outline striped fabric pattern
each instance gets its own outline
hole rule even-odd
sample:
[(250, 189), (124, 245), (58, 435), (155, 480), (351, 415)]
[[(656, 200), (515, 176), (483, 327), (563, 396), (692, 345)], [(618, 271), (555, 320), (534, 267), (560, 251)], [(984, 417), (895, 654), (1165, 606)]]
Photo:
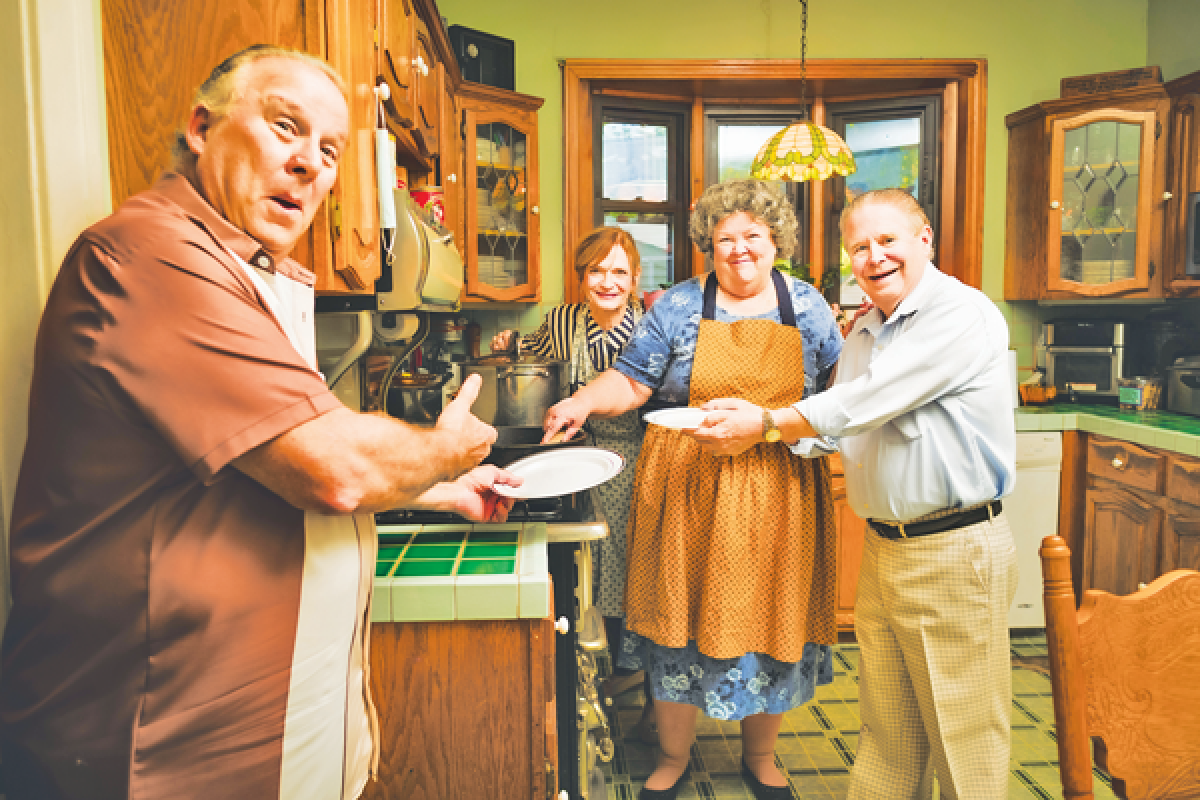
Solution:
[(536, 331), (522, 338), (522, 351), (533, 353), (544, 358), (566, 361), (570, 360), (578, 310), (582, 307), (586, 321), (586, 335), (590, 359), (596, 371), (601, 372), (611, 367), (623, 348), (631, 340), (635, 327), (633, 310), (628, 308), (618, 325), (607, 332), (597, 324), (585, 304), (562, 304), (551, 309), (546, 315), (541, 326)]

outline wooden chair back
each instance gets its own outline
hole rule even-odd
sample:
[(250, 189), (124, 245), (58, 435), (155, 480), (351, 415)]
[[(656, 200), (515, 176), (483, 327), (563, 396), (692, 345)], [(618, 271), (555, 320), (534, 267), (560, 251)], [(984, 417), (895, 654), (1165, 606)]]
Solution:
[(1046, 627), (1061, 776), (1065, 799), (1093, 798), (1091, 737), (1096, 737), (1096, 761), (1112, 776), (1114, 793), (1130, 800), (1145, 798), (1200, 798), (1200, 572), (1176, 569), (1129, 596), (1117, 596), (1098, 590), (1087, 590), (1077, 611), (1071, 579), (1070, 552), (1061, 536), (1043, 538), (1040, 554), (1043, 568)]

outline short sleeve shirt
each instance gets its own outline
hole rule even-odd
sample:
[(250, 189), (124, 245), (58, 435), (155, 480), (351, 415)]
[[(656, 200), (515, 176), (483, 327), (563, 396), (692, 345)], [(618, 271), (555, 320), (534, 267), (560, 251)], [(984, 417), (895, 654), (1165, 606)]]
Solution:
[[(685, 405), (689, 402), (691, 374), (703, 305), (704, 275), (676, 285), (659, 298), (643, 316), (634, 332), (633, 339), (617, 360), (615, 368), (627, 377), (655, 391), (645, 410)], [(805, 397), (821, 388), (839, 357), (843, 341), (831, 310), (822, 296), (810, 285), (785, 275), (793, 305), (797, 329), (802, 333), (804, 346)], [(744, 318), (728, 314), (718, 304), (714, 319), (723, 322), (732, 322)], [(780, 322), (779, 310), (775, 308), (768, 313), (752, 317)]]
[[(287, 708), (297, 652), (298, 613), (313, 547), (305, 514), (229, 464), (231, 460), (340, 404), (298, 351), (237, 258), (311, 286), (314, 277), (293, 261), (275, 262), (253, 239), (227, 222), (179, 175), (170, 174), (82, 234), (66, 257), (48, 299), (38, 334), (30, 402), (29, 435), (16, 491), (11, 536), (13, 607), (5, 634), (0, 692), (0, 735), (7, 746), (25, 748), (54, 785), (90, 786), (95, 796), (264, 798), (280, 795)], [(357, 519), (349, 529), (366, 543), (374, 531)], [(344, 625), (355, 628), (360, 609), (350, 608)], [(345, 557), (352, 573), (360, 559), (356, 551)]]

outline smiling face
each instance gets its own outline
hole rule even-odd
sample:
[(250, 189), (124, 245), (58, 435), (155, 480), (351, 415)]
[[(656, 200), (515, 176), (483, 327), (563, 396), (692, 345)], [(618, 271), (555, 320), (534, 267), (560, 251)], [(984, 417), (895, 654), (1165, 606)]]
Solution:
[(624, 310), (638, 278), (631, 269), (628, 255), (620, 244), (615, 244), (604, 259), (586, 269), (583, 279), (584, 294), (593, 311), (593, 315), (606, 312), (613, 313)]
[(348, 137), (348, 108), (339, 88), (319, 69), (294, 59), (267, 57), (247, 64), (239, 71), (237, 95), (226, 116), (217, 116), (199, 104), (192, 111), (186, 131), (187, 144), (197, 156), (195, 170), (198, 190), (220, 215), (258, 241), (275, 258), (285, 257), (308, 227), (335, 180), (339, 158)]
[(857, 208), (843, 225), (843, 244), (850, 257), (853, 273), (859, 285), (887, 318), (919, 282), (930, 259), (933, 234), (931, 228), (913, 215), (893, 205), (881, 202), (871, 202)]
[(777, 252), (769, 227), (751, 214), (743, 211), (732, 214), (721, 221), (715, 228), (713, 234), (713, 260), (718, 282), (722, 290), (735, 297), (742, 298), (752, 296), (763, 291), (769, 283), (771, 271)]

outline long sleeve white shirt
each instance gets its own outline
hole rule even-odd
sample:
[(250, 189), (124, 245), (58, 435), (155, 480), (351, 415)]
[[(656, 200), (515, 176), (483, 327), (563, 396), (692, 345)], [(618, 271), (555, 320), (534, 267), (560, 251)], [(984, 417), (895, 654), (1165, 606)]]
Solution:
[(1009, 494), (1015, 482), (1015, 430), (1007, 363), (1008, 333), (1004, 317), (985, 295), (928, 265), (920, 282), (885, 321), (878, 308), (863, 316), (846, 339), (833, 387), (794, 404), (819, 434), (836, 440), (843, 456), (849, 505), (860, 517), (905, 522), (942, 509), (977, 505)]

